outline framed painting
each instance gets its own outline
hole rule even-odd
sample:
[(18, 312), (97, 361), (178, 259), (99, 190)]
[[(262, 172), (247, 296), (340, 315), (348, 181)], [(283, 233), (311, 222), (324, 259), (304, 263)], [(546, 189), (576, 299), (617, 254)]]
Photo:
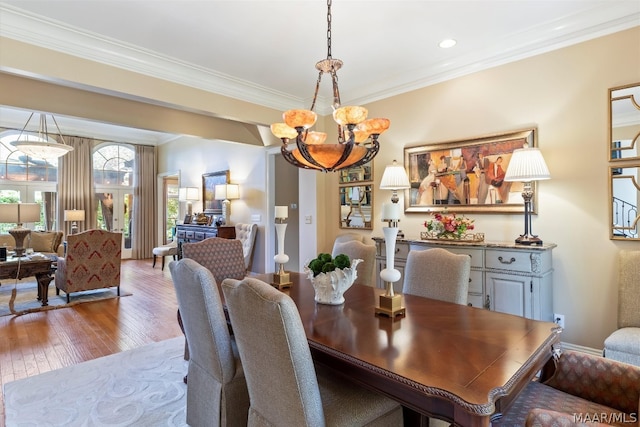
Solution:
[[(537, 147), (536, 129), (532, 128), (512, 132), (456, 141), (410, 147), (404, 148), (404, 163), (412, 187), (405, 191), (405, 212), (434, 212), (454, 209), (456, 213), (474, 212), (507, 213), (524, 213), (524, 201), (522, 197), (523, 182), (507, 182), (503, 180), (513, 151), (522, 147), (526, 144), (531, 147)], [(533, 182), (534, 195), (533, 200), (533, 213), (536, 212), (535, 182)]]
[(215, 186), (219, 184), (224, 184), (229, 183), (229, 178), (230, 174), (228, 169), (223, 171), (202, 174), (203, 208), (204, 213), (222, 215), (222, 200), (215, 200)]

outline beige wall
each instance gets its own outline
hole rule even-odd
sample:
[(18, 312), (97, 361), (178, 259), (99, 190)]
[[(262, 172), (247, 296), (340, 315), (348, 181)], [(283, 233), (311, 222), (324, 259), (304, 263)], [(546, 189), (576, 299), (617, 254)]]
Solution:
[[(375, 181), (379, 182), (385, 166), (395, 159), (403, 161), (403, 147), (461, 139), (534, 126), (538, 128), (539, 144), (552, 174), (552, 179), (539, 184), (538, 214), (533, 221), (533, 230), (545, 240), (559, 245), (554, 252), (554, 311), (566, 315), (566, 328), (562, 341), (601, 349), (604, 338), (616, 327), (615, 255), (620, 248), (640, 248), (639, 242), (609, 241), (608, 219), (607, 108), (608, 88), (640, 81), (640, 28), (629, 30), (394, 97), (367, 105), (371, 115), (391, 118), (391, 128), (382, 138), (382, 148), (375, 160)], [(38, 62), (31, 48), (0, 38), (0, 69), (30, 74), (34, 77), (104, 92), (219, 117), (228, 117), (248, 123), (270, 123), (279, 119), (279, 112), (154, 79), (49, 52)], [(254, 213), (262, 215), (263, 225), (267, 218), (265, 148), (203, 140), (184, 137), (160, 147), (159, 172), (181, 171), (182, 185), (200, 185), (202, 173), (225, 169), (232, 170), (232, 181), (243, 185), (243, 200), (232, 204), (232, 221), (248, 220)], [(313, 226), (301, 228), (301, 239), (308, 233), (316, 233), (317, 250), (329, 250), (334, 236), (344, 231), (338, 228), (337, 177), (333, 174), (318, 174), (315, 180), (317, 211)], [(511, 241), (524, 230), (522, 215), (469, 214), (476, 220), (477, 230), (485, 233), (488, 241)], [(408, 237), (417, 238), (427, 214), (406, 214), (400, 225)], [(380, 209), (391, 194), (376, 189), (374, 197), (374, 231), (362, 233), (368, 236), (381, 236)], [(113, 123), (126, 123), (130, 110), (109, 116)], [(54, 113), (61, 107), (59, 98), (41, 106)], [(301, 198), (301, 216), (307, 212)], [(265, 252), (258, 244), (255, 250)]]
[[(544, 240), (559, 245), (554, 251), (554, 311), (566, 315), (562, 341), (594, 348), (602, 348), (604, 338), (616, 328), (617, 301), (615, 256), (619, 249), (640, 249), (640, 242), (609, 241), (608, 156), (608, 88), (640, 81), (640, 28), (629, 30), (394, 97), (368, 105), (371, 116), (385, 116), (391, 119), (391, 129), (382, 136), (381, 151), (375, 159), (375, 181), (379, 183), (385, 166), (395, 159), (403, 161), (403, 147), (462, 139), (532, 126), (537, 126), (540, 146), (553, 178), (539, 184), (538, 215), (533, 218), (533, 231)], [(487, 240), (512, 242), (524, 229), (522, 215), (469, 214), (476, 222), (476, 230), (485, 234)], [(418, 238), (427, 214), (408, 213), (399, 224), (408, 238)], [(380, 206), (390, 198), (390, 192), (375, 190), (374, 231), (365, 235), (381, 236)], [(333, 234), (339, 233), (337, 203), (327, 203), (324, 215), (332, 218)], [(335, 184), (327, 187), (326, 200), (336, 200)]]

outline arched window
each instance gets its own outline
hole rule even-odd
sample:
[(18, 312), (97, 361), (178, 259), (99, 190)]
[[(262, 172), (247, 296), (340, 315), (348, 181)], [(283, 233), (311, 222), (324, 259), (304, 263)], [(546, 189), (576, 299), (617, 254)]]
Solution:
[(20, 133), (18, 130), (7, 130), (0, 133), (0, 180), (36, 182), (44, 182), (57, 183), (57, 178), (58, 160), (46, 160), (29, 157), (16, 149), (11, 143), (17, 139)]
[(107, 143), (98, 146), (95, 150), (93, 156), (94, 182), (96, 186), (107, 186), (128, 187), (132, 187), (132, 176), (134, 165), (135, 153), (133, 149), (123, 144)]

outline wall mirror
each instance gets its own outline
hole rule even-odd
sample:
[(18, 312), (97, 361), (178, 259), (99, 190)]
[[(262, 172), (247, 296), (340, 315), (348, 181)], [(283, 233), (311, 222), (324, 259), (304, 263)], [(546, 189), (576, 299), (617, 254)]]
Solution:
[(364, 182), (371, 182), (373, 179), (373, 166), (372, 162), (367, 163), (367, 164), (351, 168), (343, 169), (339, 171), (339, 184), (350, 184)]
[(640, 83), (636, 83), (630, 85), (609, 89), (610, 99), (610, 121), (609, 144), (610, 152), (609, 161), (620, 161), (640, 159)]
[(640, 203), (640, 163), (635, 165), (610, 167), (610, 193), (612, 197), (610, 216), (611, 231), (610, 238), (617, 240), (640, 240), (639, 229), (640, 231), (640, 217), (638, 213), (638, 207)]
[(351, 185), (339, 187), (340, 219), (340, 228), (372, 229), (373, 205), (373, 198), (372, 185)]

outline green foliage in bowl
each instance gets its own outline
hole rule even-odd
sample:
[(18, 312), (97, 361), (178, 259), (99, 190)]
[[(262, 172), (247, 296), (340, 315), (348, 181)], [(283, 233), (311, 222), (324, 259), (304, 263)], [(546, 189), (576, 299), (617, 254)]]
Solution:
[(320, 253), (317, 258), (309, 262), (308, 267), (312, 270), (315, 277), (321, 273), (325, 273), (333, 271), (336, 269), (340, 269), (347, 268), (351, 266), (351, 261), (349, 257), (344, 254), (340, 254), (333, 258), (332, 258), (331, 254), (325, 253)]

